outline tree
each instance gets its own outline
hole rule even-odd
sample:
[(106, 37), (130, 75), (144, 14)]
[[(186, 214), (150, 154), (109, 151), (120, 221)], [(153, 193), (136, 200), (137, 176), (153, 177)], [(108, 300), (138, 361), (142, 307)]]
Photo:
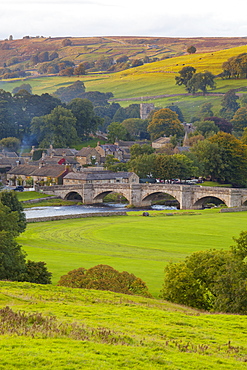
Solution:
[(135, 144), (130, 147), (131, 160), (139, 156), (141, 156), (145, 154), (150, 155), (148, 154), (153, 154), (155, 150), (153, 149), (151, 145), (147, 144), (139, 145), (141, 144)]
[(121, 123), (127, 130), (131, 136), (135, 138), (139, 138), (145, 133), (147, 133), (147, 128), (148, 122), (149, 121), (138, 118), (130, 118), (126, 119)]
[(79, 76), (80, 75), (84, 75), (86, 74), (86, 70), (84, 65), (85, 64), (81, 63), (76, 67), (74, 69), (74, 74)]
[(237, 101), (239, 98), (236, 94), (234, 90), (230, 89), (227, 93), (225, 93), (221, 103), (222, 109), (221, 107), (220, 114), (221, 116), (226, 119), (232, 119), (232, 118), (234, 114), (239, 108), (240, 107)]
[(191, 151), (195, 154), (203, 169), (201, 174), (204, 176), (211, 176), (212, 179), (223, 183), (230, 183), (236, 186), (245, 186), (247, 175), (247, 147), (239, 140), (232, 135), (224, 132), (219, 132), (208, 139), (197, 143), (192, 147)]
[(67, 107), (72, 113), (76, 119), (77, 120), (76, 125), (76, 129), (78, 137), (83, 140), (88, 137), (90, 133), (95, 133), (99, 125), (102, 121), (103, 120), (96, 116), (92, 102), (87, 99), (75, 98), (77, 99), (72, 99), (67, 105)]
[(127, 165), (127, 163), (120, 162), (117, 158), (114, 157), (114, 155), (107, 155), (105, 159), (105, 161), (104, 166), (107, 170), (116, 172), (121, 171), (126, 171), (128, 170)]
[(228, 250), (209, 250), (197, 252), (186, 258), (184, 262), (168, 265), (165, 269), (165, 276), (163, 288), (161, 292), (162, 297), (176, 303), (183, 304), (202, 309), (209, 309), (216, 311), (247, 314), (247, 293), (246, 289), (247, 277), (247, 265), (244, 259), (246, 255), (247, 245), (247, 232), (242, 232), (239, 239), (234, 239), (237, 245)]
[(186, 87), (188, 83), (188, 81), (192, 78), (196, 71), (196, 69), (194, 67), (190, 66), (185, 66), (187, 67), (183, 67), (178, 73), (181, 75), (175, 77), (176, 84), (180, 86), (183, 85)]
[(172, 104), (166, 107), (166, 108), (171, 110), (175, 112), (178, 116), (178, 118), (181, 123), (184, 122), (184, 117), (182, 113), (182, 112), (178, 106), (172, 103)]
[(26, 227), (26, 217), (23, 208), (22, 204), (18, 199), (16, 194), (14, 191), (10, 191), (12, 192), (5, 190), (7, 191), (4, 191), (0, 192), (0, 205), (1, 203), (5, 206), (9, 208), (8, 209), (16, 215), (17, 225), (17, 234), (24, 232)]
[(63, 38), (62, 45), (63, 47), (70, 46), (72, 45), (72, 41), (70, 39), (66, 38), (64, 40)]
[(196, 47), (192, 45), (193, 46), (189, 46), (187, 49), (187, 51), (189, 54), (193, 54), (196, 53)]
[(36, 138), (40, 146), (45, 148), (52, 144), (55, 147), (67, 147), (75, 144), (79, 139), (76, 130), (76, 119), (70, 110), (65, 108), (61, 106), (57, 106), (59, 107), (54, 108), (50, 114), (44, 116), (38, 117), (34, 117), (31, 123), (31, 130), (34, 135), (36, 135)]
[(217, 127), (218, 125), (219, 131), (223, 131), (227, 133), (231, 133), (232, 131), (233, 126), (232, 123), (223, 118), (219, 117), (211, 116), (207, 117), (205, 117), (204, 120), (208, 121), (212, 121), (214, 122)]
[(26, 253), (22, 251), (21, 246), (16, 242), (15, 237), (16, 237), (25, 230), (26, 224), (25, 213), (24, 215), (22, 204), (18, 200), (15, 192), (11, 191), (2, 191), (0, 194), (0, 280), (23, 281), (27, 281), (37, 283), (46, 284), (50, 283), (51, 273), (47, 271), (46, 267), (44, 262), (38, 262), (28, 261), (26, 264)]
[(106, 265), (97, 265), (87, 270), (83, 268), (76, 269), (69, 272), (68, 274), (61, 277), (57, 285), (71, 287), (88, 289), (105, 290), (133, 295), (141, 295), (147, 297), (151, 297), (146, 285), (142, 280), (138, 278), (134, 275), (127, 272), (121, 272), (121, 273), (110, 266)]
[(28, 260), (25, 267), (24, 281), (40, 284), (51, 284), (51, 279), (52, 273), (47, 270), (46, 263), (41, 261), (37, 262)]
[(180, 122), (176, 113), (169, 109), (165, 108), (166, 109), (161, 109), (155, 112), (153, 115), (152, 119), (147, 128), (148, 131), (151, 135), (152, 139), (156, 139), (162, 136), (171, 136), (176, 135), (179, 137), (183, 136), (184, 132), (184, 130), (183, 126)]
[(201, 90), (204, 96), (207, 92), (207, 87), (210, 87), (211, 89), (215, 88), (215, 80), (214, 82), (215, 76), (210, 72), (207, 71), (203, 73), (195, 73), (192, 77), (188, 82), (186, 86), (187, 91), (193, 94), (194, 94), (199, 90)]
[(196, 131), (200, 134), (201, 134), (205, 137), (207, 137), (211, 136), (219, 131), (219, 129), (218, 127), (213, 121), (209, 120), (204, 120), (200, 121), (194, 122), (194, 126), (196, 127)]
[(21, 144), (19, 139), (15, 137), (8, 137), (0, 140), (0, 149), (4, 149), (8, 151), (13, 151), (17, 152), (20, 147), (20, 143)]
[(154, 171), (155, 177), (166, 180), (170, 180), (175, 178), (182, 179), (186, 179), (194, 175), (196, 169), (194, 165), (192, 160), (183, 154), (176, 154), (172, 155), (162, 154), (157, 154), (155, 160), (155, 167)]
[(21, 84), (20, 86), (16, 87), (12, 90), (12, 94), (16, 94), (17, 93), (21, 90), (25, 90), (31, 94), (32, 94), (32, 88), (30, 84)]
[(201, 105), (200, 109), (199, 114), (201, 118), (209, 117), (213, 116), (213, 114), (212, 107), (213, 107), (212, 103), (205, 103)]
[(128, 170), (137, 174), (140, 178), (155, 177), (155, 161), (156, 155), (154, 154), (150, 154), (144, 153), (144, 154), (134, 157), (127, 163), (128, 169)]
[(107, 132), (108, 142), (113, 143), (117, 141), (118, 140), (125, 140), (127, 137), (128, 132), (124, 126), (117, 122), (112, 122), (107, 128)]
[(62, 87), (58, 89), (54, 92), (54, 96), (59, 98), (62, 102), (66, 102), (67, 103), (73, 99), (78, 98), (83, 98), (85, 97), (81, 95), (85, 93), (85, 86), (83, 82), (81, 81), (77, 81), (73, 83), (73, 84), (66, 87)]
[(242, 133), (243, 131), (247, 126), (247, 108), (245, 107), (240, 107), (235, 113), (231, 121), (231, 122), (233, 126), (233, 130), (236, 132)]

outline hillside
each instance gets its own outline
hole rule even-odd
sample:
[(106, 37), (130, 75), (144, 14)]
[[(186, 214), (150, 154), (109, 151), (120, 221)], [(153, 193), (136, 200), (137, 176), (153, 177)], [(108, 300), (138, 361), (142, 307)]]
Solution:
[[(123, 107), (133, 103), (152, 102), (158, 107), (162, 107), (175, 103), (180, 107), (187, 122), (197, 112), (202, 104), (206, 101), (213, 104), (215, 116), (219, 113), (222, 95), (230, 89), (237, 89), (239, 94), (245, 92), (246, 80), (237, 79), (225, 80), (216, 77), (216, 89), (212, 91), (205, 97), (200, 95), (192, 96), (188, 94), (182, 86), (175, 85), (175, 77), (184, 66), (191, 65), (199, 72), (207, 70), (216, 75), (222, 72), (222, 63), (231, 57), (246, 52), (247, 38), (149, 38), (127, 37), (71, 38), (71, 45), (63, 47), (64, 38), (38, 38), (26, 39), (0, 42), (0, 65), (7, 64), (10, 59), (17, 58), (18, 62), (7, 67), (11, 69), (19, 68), (27, 71), (31, 75), (23, 78), (1, 79), (0, 88), (10, 92), (24, 82), (31, 84), (34, 94), (52, 93), (60, 87), (67, 86), (79, 79), (85, 83), (86, 91), (112, 92), (114, 96), (113, 100), (119, 102)], [(84, 61), (90, 63), (105, 57), (116, 59), (126, 54), (130, 59), (149, 57), (153, 61), (137, 67), (127, 69), (117, 72), (103, 72), (86, 70), (86, 75), (69, 77), (56, 74), (39, 74), (38, 70), (46, 63), (40, 63), (30, 66), (30, 59), (35, 54), (45, 52), (51, 53), (56, 52), (59, 56), (55, 60), (58, 64), (67, 60), (77, 65)], [(186, 52), (187, 47), (192, 44), (196, 46), (198, 52), (190, 55)], [(3, 44), (9, 46), (8, 50), (3, 50)]]
[(11, 370), (31, 368), (49, 370), (107, 369), (188, 370), (246, 369), (247, 354), (246, 339), (246, 316), (211, 314), (157, 300), (109, 292), (72, 289), (62, 287), (44, 286), (27, 283), (14, 283), (1, 281), (0, 286), (0, 315), (1, 345), (0, 349), (1, 369)]
[(52, 52), (56, 51), (59, 56), (59, 60), (69, 60), (78, 63), (85, 61), (96, 60), (98, 57), (107, 55), (116, 58), (122, 55), (126, 55), (131, 58), (142, 57), (147, 56), (161, 59), (178, 55), (185, 54), (188, 47), (194, 45), (199, 53), (217, 51), (247, 44), (247, 37), (228, 37), (190, 38), (152, 37), (88, 37), (68, 38), (72, 44), (68, 46), (62, 46), (65, 38), (33, 37), (26, 36), (22, 39), (16, 40), (4, 40), (0, 41), (0, 68), (12, 58), (19, 58), (19, 63), (27, 62), (34, 54), (45, 51)]

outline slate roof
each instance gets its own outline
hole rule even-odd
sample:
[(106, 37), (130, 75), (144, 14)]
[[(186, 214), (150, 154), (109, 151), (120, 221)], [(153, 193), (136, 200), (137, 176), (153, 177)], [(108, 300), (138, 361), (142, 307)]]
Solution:
[(53, 154), (55, 156), (65, 156), (63, 155), (70, 156), (75, 156), (77, 152), (77, 150), (72, 148), (54, 148), (52, 149), (47, 149), (47, 154), (49, 155)]
[(8, 171), (8, 174), (18, 175), (31, 176), (49, 177), (56, 178), (60, 176), (65, 172), (66, 172), (66, 168), (64, 166), (58, 165), (47, 165), (40, 168), (36, 168), (38, 167), (34, 165), (19, 165)]
[(67, 174), (64, 178), (65, 179), (85, 180), (89, 181), (92, 180), (108, 180), (112, 179), (121, 178), (127, 179), (130, 178), (133, 173), (131, 172), (126, 172), (122, 171), (118, 172), (104, 171), (93, 171), (91, 172), (71, 172)]
[(86, 156), (92, 153), (92, 152), (95, 153), (95, 152), (98, 153), (95, 148), (89, 147), (84, 147), (78, 152), (77, 152), (76, 156)]

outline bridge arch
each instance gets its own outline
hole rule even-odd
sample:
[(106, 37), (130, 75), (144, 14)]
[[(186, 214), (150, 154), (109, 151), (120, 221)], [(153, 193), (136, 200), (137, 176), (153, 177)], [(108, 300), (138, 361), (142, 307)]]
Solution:
[(204, 205), (208, 203), (211, 203), (217, 205), (224, 203), (228, 207), (227, 200), (223, 198), (225, 197), (211, 196), (213, 195), (209, 195), (201, 197), (194, 202), (193, 207), (194, 208), (203, 208)]
[(71, 191), (67, 193), (64, 198), (66, 200), (74, 200), (83, 201), (82, 195), (75, 191)]
[(107, 190), (99, 192), (98, 193), (97, 195), (94, 195), (93, 202), (96, 203), (102, 203), (105, 196), (112, 193), (116, 193), (121, 195), (125, 198), (126, 198), (129, 203), (130, 203), (130, 200), (129, 195), (122, 191), (112, 190)]
[(167, 195), (171, 197), (170, 201), (171, 200), (175, 200), (178, 207), (179, 209), (180, 207), (180, 202), (178, 198), (177, 200), (176, 194), (175, 196), (173, 192), (165, 191), (161, 191), (155, 190), (157, 191), (150, 192), (142, 198), (142, 202), (144, 206), (150, 206), (154, 200), (155, 201), (158, 197), (159, 199), (163, 194), (163, 196)]

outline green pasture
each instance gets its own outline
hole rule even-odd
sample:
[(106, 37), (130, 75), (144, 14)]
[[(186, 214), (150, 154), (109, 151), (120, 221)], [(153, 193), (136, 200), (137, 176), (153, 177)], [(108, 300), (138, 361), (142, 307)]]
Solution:
[[(109, 369), (186, 370), (246, 370), (247, 348), (246, 316), (219, 314), (211, 314), (172, 304), (164, 301), (109, 292), (66, 288), (25, 283), (14, 283), (2, 281), (0, 285), (0, 309), (1, 321), (0, 369), (9, 370), (22, 370), (26, 369), (51, 370)], [(2, 316), (1, 310), (7, 306), (15, 314), (21, 311), (21, 317), (29, 318), (26, 322), (17, 319), (14, 314)]]
[(56, 283), (62, 275), (73, 269), (81, 267), (89, 268), (98, 264), (107, 264), (120, 271), (124, 270), (134, 274), (144, 280), (147, 284), (151, 293), (157, 298), (162, 286), (164, 275), (164, 268), (167, 263), (180, 261), (195, 251), (213, 248), (218, 249), (226, 249), (233, 244), (232, 236), (237, 237), (242, 230), (246, 230), (247, 212), (219, 213), (219, 209), (207, 210), (186, 212), (181, 210), (174, 213), (150, 211), (150, 217), (143, 217), (141, 212), (128, 212), (128, 216), (95, 217), (28, 224), (27, 229), (18, 239), (31, 260), (46, 261), (49, 269), (53, 274), (53, 282)]

